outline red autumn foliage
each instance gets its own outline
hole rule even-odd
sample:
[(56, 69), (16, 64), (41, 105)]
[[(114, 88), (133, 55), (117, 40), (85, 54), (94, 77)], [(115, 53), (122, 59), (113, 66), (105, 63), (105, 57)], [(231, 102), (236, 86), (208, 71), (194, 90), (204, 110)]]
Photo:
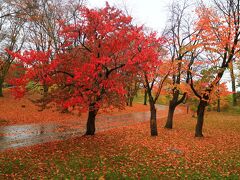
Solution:
[[(65, 108), (72, 107), (80, 111), (84, 111), (88, 110), (89, 114), (88, 119), (90, 124), (87, 129), (87, 133), (94, 134), (95, 130), (95, 124), (94, 126), (95, 117), (99, 109), (113, 106), (121, 108), (125, 106), (125, 82), (124, 77), (125, 72), (136, 73), (136, 65), (151, 74), (152, 67), (160, 66), (156, 63), (160, 54), (152, 46), (160, 46), (162, 42), (162, 38), (156, 38), (156, 34), (144, 35), (142, 27), (137, 27), (132, 25), (132, 18), (126, 15), (121, 11), (114, 7), (110, 7), (107, 2), (105, 7), (101, 9), (91, 9), (84, 7), (78, 10), (81, 16), (78, 21), (71, 23), (61, 21), (59, 35), (62, 40), (62, 46), (52, 59), (52, 54), (50, 50), (47, 52), (36, 51), (32, 50), (21, 53), (8, 52), (26, 67), (26, 73), (19, 78), (15, 79), (14, 84), (16, 87), (14, 89), (18, 97), (22, 96), (26, 91), (26, 87), (29, 82), (33, 82), (40, 85), (49, 87), (48, 96), (48, 101), (57, 103)], [(145, 50), (139, 52), (139, 48)]]
[[(24, 97), (20, 99), (16, 99), (11, 96), (11, 92), (8, 90), (4, 90), (5, 96), (0, 99), (0, 120), (1, 118), (0, 126), (13, 125), (19, 125), (36, 123), (50, 123), (69, 124), (78, 121), (86, 122), (87, 114), (85, 113), (79, 113), (76, 111), (69, 113), (61, 113), (57, 110), (57, 106), (50, 109), (46, 109), (43, 111), (39, 111), (39, 107), (35, 106), (31, 101), (32, 100), (38, 99), (38, 97), (35, 93), (33, 94), (27, 93)], [(112, 108), (107, 111), (100, 110), (98, 115), (119, 115), (131, 113), (136, 112), (145, 112), (150, 109), (146, 106), (137, 103), (132, 107), (127, 107), (126, 106), (124, 110), (120, 110), (116, 108)]]

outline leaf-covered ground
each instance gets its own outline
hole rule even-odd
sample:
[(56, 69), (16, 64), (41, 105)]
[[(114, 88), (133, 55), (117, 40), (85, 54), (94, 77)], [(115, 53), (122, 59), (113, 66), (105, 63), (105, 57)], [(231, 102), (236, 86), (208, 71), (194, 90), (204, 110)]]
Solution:
[[(11, 95), (9, 91), (4, 91), (4, 97), (0, 99), (0, 126), (6, 126), (8, 125), (38, 123), (47, 123), (54, 122), (67, 124), (65, 123), (67, 122), (79, 120), (86, 120), (87, 115), (88, 114), (84, 113), (79, 114), (78, 112), (74, 111), (70, 113), (61, 113), (55, 108), (45, 109), (44, 111), (40, 111), (41, 108), (33, 104), (29, 99), (36, 99), (36, 97), (32, 95), (29, 95), (24, 98), (20, 99), (16, 99), (12, 96)], [(112, 109), (107, 112), (103, 111), (100, 111), (99, 114), (103, 114), (114, 115), (124, 114), (134, 112), (144, 112), (149, 110), (149, 108), (150, 107), (139, 104), (134, 104), (134, 106), (132, 107), (126, 107), (124, 110)]]
[(137, 178), (150, 179), (177, 179), (181, 178), (198, 179), (220, 179), (224, 178), (233, 179), (240, 179), (240, 117), (236, 115), (225, 114), (223, 113), (207, 112), (204, 130), (205, 138), (194, 138), (194, 127), (196, 120), (189, 115), (179, 115), (175, 117), (174, 130), (167, 130), (163, 128), (165, 119), (159, 119), (158, 122), (159, 137), (150, 137), (149, 126), (148, 122), (138, 124), (126, 127), (119, 128), (99, 133), (92, 137), (82, 137), (71, 139), (65, 141), (53, 142), (26, 148), (5, 151), (0, 153), (0, 179), (45, 178), (64, 178), (95, 179), (99, 178), (114, 179), (128, 178), (133, 179)]

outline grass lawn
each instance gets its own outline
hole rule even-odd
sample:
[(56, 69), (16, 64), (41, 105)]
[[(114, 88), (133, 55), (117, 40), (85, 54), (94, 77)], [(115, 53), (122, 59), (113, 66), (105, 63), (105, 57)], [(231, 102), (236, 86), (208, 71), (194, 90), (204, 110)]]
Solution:
[(174, 130), (167, 130), (163, 128), (165, 119), (158, 119), (159, 133), (159, 137), (149, 137), (149, 123), (142, 123), (132, 126), (124, 127), (99, 133), (92, 137), (82, 137), (71, 139), (65, 141), (53, 142), (35, 146), (0, 152), (0, 179), (45, 178), (55, 178), (98, 179), (134, 179), (138, 178), (145, 179), (177, 179), (181, 178), (198, 179), (240, 179), (240, 116), (225, 113), (207, 112), (204, 128), (204, 138), (194, 138), (194, 127), (197, 120), (189, 115), (179, 115), (175, 117)]

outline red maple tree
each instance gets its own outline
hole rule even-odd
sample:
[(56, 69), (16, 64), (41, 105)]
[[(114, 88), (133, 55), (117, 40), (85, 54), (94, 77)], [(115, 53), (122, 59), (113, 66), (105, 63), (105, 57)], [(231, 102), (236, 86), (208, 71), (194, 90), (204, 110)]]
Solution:
[[(105, 108), (110, 106), (123, 107), (125, 104), (125, 89), (124, 72), (135, 72), (137, 65), (143, 64), (142, 68), (146, 62), (152, 62), (152, 58), (145, 58), (151, 52), (145, 53), (140, 53), (139, 48), (144, 38), (142, 27), (132, 26), (132, 18), (126, 15), (120, 10), (106, 3), (106, 7), (99, 9), (91, 9), (84, 7), (78, 10), (79, 17), (75, 22), (70, 22), (60, 21), (62, 29), (58, 32), (61, 40), (61, 47), (49, 63), (49, 60), (52, 55), (51, 51), (45, 52), (30, 50), (32, 51), (26, 51), (22, 54), (18, 53), (8, 52), (27, 68), (26, 73), (13, 82), (16, 86), (15, 91), (19, 95), (23, 95), (26, 90), (26, 85), (31, 81), (41, 85), (44, 84), (50, 87), (49, 98), (49, 102), (55, 102), (66, 108), (73, 106), (81, 111), (88, 110), (87, 128), (86, 135), (93, 135), (95, 132), (95, 118), (100, 108)], [(147, 48), (151, 50), (151, 46)]]

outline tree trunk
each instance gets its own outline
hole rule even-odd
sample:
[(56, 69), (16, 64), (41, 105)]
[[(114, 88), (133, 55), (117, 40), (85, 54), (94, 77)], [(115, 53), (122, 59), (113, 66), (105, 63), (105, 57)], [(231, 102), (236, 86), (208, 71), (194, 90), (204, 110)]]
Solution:
[[(48, 92), (49, 88), (48, 85), (44, 84), (43, 87), (43, 92), (42, 105), (42, 109), (43, 111), (46, 107), (48, 102)], [(62, 112), (64, 113), (64, 109)]]
[(181, 103), (182, 103), (185, 98), (185, 96), (179, 99), (179, 94), (180, 94), (179, 90), (175, 90), (173, 93), (173, 96), (171, 100), (170, 99), (169, 108), (168, 115), (166, 125), (165, 123), (165, 128), (172, 129), (173, 123), (173, 118), (176, 107)]
[(168, 112), (167, 121), (165, 125), (165, 128), (170, 129), (172, 129), (173, 125), (173, 118), (176, 106), (174, 105), (173, 101), (170, 101), (169, 109)]
[(147, 105), (147, 91), (145, 89), (144, 96), (144, 105)]
[(47, 84), (46, 86), (44, 83), (43, 88), (43, 96), (46, 97), (47, 97), (49, 88)]
[(217, 103), (217, 112), (220, 112), (220, 98), (218, 98)]
[(207, 106), (207, 102), (204, 100), (200, 100), (197, 111), (197, 122), (195, 130), (195, 137), (203, 137), (202, 128), (203, 128), (204, 118), (205, 107)]
[(237, 97), (236, 90), (235, 90), (232, 95), (233, 101), (233, 106), (237, 106)]
[[(43, 111), (46, 107), (48, 103), (48, 91), (49, 87), (45, 84), (43, 84), (43, 91), (41, 99), (40, 98), (38, 102), (37, 102), (39, 107), (41, 108), (37, 111)], [(61, 113), (65, 113), (65, 108), (62, 108), (61, 106)]]
[(151, 113), (150, 122), (151, 136), (156, 136), (158, 135), (157, 124), (156, 115), (156, 111), (155, 104), (152, 102), (150, 102), (150, 111)]
[(129, 106), (129, 96), (127, 94), (126, 99), (126, 106)]
[(0, 97), (3, 97), (3, 80), (0, 79)]
[(231, 78), (232, 90), (232, 100), (233, 106), (236, 106), (237, 105), (237, 101), (236, 88), (236, 82), (234, 72), (233, 62), (229, 63), (229, 66)]
[(132, 107), (133, 105), (133, 103), (134, 97), (130, 97), (129, 100), (129, 106)]
[(94, 107), (95, 105), (95, 103), (92, 103), (91, 105), (90, 103), (88, 115), (87, 125), (86, 129), (87, 128), (85, 135), (94, 135), (95, 133), (95, 119), (98, 111), (99, 110)]

